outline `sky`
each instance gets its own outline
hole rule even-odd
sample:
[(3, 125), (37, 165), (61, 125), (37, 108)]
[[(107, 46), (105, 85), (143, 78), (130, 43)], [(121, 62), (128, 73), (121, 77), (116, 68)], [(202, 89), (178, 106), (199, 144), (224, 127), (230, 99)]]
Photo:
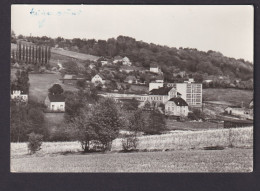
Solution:
[(98, 39), (106, 40), (109, 38), (115, 38), (120, 35), (127, 36), (149, 43), (164, 45), (171, 47), (195, 48), (202, 51), (214, 50), (220, 52), (226, 56), (236, 58), (242, 58), (253, 63), (253, 13), (254, 11), (253, 6), (247, 5), (184, 5), (84, 5), (12, 5), (11, 10), (11, 29), (18, 35), (46, 36), (54, 38), (61, 36), (61, 37), (71, 39), (73, 38)]

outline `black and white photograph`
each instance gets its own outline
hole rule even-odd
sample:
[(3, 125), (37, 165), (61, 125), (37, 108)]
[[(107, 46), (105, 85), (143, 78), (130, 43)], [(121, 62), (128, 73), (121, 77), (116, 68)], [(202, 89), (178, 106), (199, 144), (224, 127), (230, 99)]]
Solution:
[(13, 4), (11, 8), (10, 93), (10, 173), (17, 173), (119, 173), (248, 173), (253, 172), (254, 102), (254, 6), (248, 5), (64, 5)]

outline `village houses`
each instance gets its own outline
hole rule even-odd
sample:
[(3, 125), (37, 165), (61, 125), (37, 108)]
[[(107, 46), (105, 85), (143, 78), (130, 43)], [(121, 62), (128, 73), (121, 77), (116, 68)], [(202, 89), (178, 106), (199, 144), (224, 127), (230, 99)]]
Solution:
[(28, 94), (22, 94), (24, 93), (19, 90), (13, 90), (11, 95), (11, 99), (14, 100), (18, 100), (24, 102), (26, 102), (27, 104), (28, 100)]
[(45, 103), (46, 107), (47, 105), (47, 110), (49, 111), (60, 112), (64, 112), (65, 110), (65, 97), (62, 95), (55, 95), (49, 94), (46, 98), (44, 103)]
[(176, 97), (172, 98), (165, 103), (165, 113), (166, 115), (183, 116), (188, 116), (189, 111), (187, 102), (180, 97)]
[(91, 80), (92, 83), (99, 83), (104, 84), (105, 83), (105, 79), (103, 75), (99, 74), (96, 74)]
[(161, 69), (158, 65), (154, 64), (151, 64), (150, 67), (150, 72), (159, 74), (160, 72), (161, 74)]
[(135, 76), (127, 76), (127, 77), (124, 82), (126, 83), (133, 84), (137, 83), (137, 80)]

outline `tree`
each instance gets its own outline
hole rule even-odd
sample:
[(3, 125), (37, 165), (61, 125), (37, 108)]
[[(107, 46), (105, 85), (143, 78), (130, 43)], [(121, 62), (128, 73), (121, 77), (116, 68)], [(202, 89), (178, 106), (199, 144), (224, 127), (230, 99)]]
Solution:
[(50, 90), (48, 90), (50, 94), (54, 95), (58, 95), (62, 94), (64, 90), (63, 89), (61, 86), (62, 85), (56, 84), (55, 84), (50, 88), (48, 89)]
[(134, 98), (128, 101), (123, 103), (123, 108), (126, 110), (137, 110), (138, 108), (139, 103), (138, 100), (137, 100)]
[(91, 115), (87, 108), (85, 106), (85, 108), (81, 110), (80, 115), (72, 119), (72, 120), (69, 124), (69, 126), (73, 129), (75, 133), (75, 137), (81, 144), (82, 148), (84, 151), (85, 152), (89, 152), (91, 148), (90, 149), (91, 141), (98, 139), (97, 138), (97, 134), (95, 130), (91, 124), (90, 126), (90, 119)]
[(15, 90), (19, 90), (23, 93), (28, 93), (29, 89), (29, 81), (28, 72), (23, 70), (21, 71), (22, 70), (17, 70), (16, 74), (16, 78), (15, 80), (11, 82), (11, 91)]
[(78, 88), (83, 88), (84, 89), (86, 85), (86, 81), (84, 80), (77, 80), (76, 84)]
[(10, 116), (10, 136), (11, 142), (22, 142), (27, 140), (27, 135), (29, 132), (30, 127), (31, 129), (31, 123), (29, 119), (28, 118), (26, 106), (25, 104), (16, 104), (16, 103), (12, 101), (11, 104), (10, 111), (11, 109)]
[(91, 112), (91, 116), (89, 121), (89, 125), (94, 129), (97, 135), (97, 139), (103, 145), (105, 149), (110, 150), (112, 141), (113, 140), (118, 137), (119, 133), (119, 128), (121, 127), (122, 123), (120, 119), (120, 114), (115, 102), (113, 99), (106, 98), (101, 100), (96, 104), (94, 105)]
[(30, 135), (29, 133), (29, 138), (27, 146), (28, 146), (28, 151), (31, 153), (29, 154), (33, 154), (41, 149), (42, 142), (43, 136), (39, 134), (31, 133)]
[(135, 134), (139, 131), (143, 131), (146, 127), (147, 123), (147, 120), (142, 110), (140, 109), (139, 109), (135, 111), (134, 112), (129, 118), (129, 130), (134, 132)]
[(162, 131), (166, 129), (166, 124), (164, 115), (162, 114), (157, 110), (153, 110), (149, 115), (148, 120), (148, 124), (144, 130), (145, 133), (148, 134), (161, 134)]

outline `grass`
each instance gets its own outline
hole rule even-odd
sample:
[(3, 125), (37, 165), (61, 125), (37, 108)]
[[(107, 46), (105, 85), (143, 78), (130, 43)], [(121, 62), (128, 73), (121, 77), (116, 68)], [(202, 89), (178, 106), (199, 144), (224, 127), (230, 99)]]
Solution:
[(242, 101), (245, 104), (243, 105), (248, 105), (251, 100), (253, 97), (253, 91), (247, 90), (234, 89), (228, 88), (229, 89), (219, 88), (211, 88), (207, 89), (203, 89), (203, 96), (205, 99), (205, 101), (221, 101), (230, 102), (231, 104), (240, 105)]
[(81, 53), (76, 52), (67, 50), (64, 50), (53, 48), (51, 49), (51, 53), (57, 54), (68, 57), (80, 60), (89, 60), (94, 61), (98, 59), (99, 57), (97, 56)]
[[(182, 150), (197, 149), (201, 149), (205, 147), (214, 147), (218, 146), (225, 147), (240, 147), (253, 148), (253, 127), (248, 127), (246, 128), (222, 129), (209, 130), (191, 131), (179, 131), (171, 133), (160, 135), (143, 136), (138, 138), (139, 142), (137, 148), (137, 149), (142, 150), (146, 150), (150, 151), (155, 150)], [(113, 141), (112, 150), (117, 151), (123, 150), (121, 145), (122, 139), (117, 139)]]
[(210, 122), (190, 122), (188, 121), (184, 122), (180, 122), (171, 120), (166, 120), (166, 123), (167, 129), (172, 130), (194, 130), (192, 131), (201, 130), (205, 130), (216, 129), (223, 128), (223, 123), (219, 124)]
[(29, 74), (29, 81), (30, 85), (29, 92), (30, 99), (33, 99), (38, 102), (44, 102), (45, 99), (48, 93), (48, 89), (55, 83), (60, 83), (64, 90), (71, 91), (76, 91), (78, 90), (74, 87), (69, 85), (62, 84), (59, 79), (61, 78), (60, 74)]
[(117, 153), (97, 154), (76, 155), (39, 157), (21, 158), (11, 159), (11, 172), (252, 172), (253, 168), (253, 149), (236, 149), (217, 150), (176, 151), (160, 152)]
[[(227, 129), (210, 130), (198, 131), (177, 131), (177, 132), (160, 135), (142, 136), (138, 137), (138, 145), (137, 149), (150, 151), (157, 150), (179, 150), (202, 149), (205, 147), (212, 147), (217, 146), (228, 147), (232, 145), (232, 147), (243, 147), (252, 148), (253, 144), (253, 130), (252, 126), (247, 128)], [(44, 142), (41, 150), (34, 156), (43, 156), (56, 155), (65, 152), (73, 152), (73, 153), (81, 151), (81, 145), (77, 142)], [(27, 155), (28, 152), (26, 143), (11, 143), (11, 158), (16, 158), (31, 157)], [(112, 142), (112, 151), (122, 151), (122, 139), (118, 138)]]

